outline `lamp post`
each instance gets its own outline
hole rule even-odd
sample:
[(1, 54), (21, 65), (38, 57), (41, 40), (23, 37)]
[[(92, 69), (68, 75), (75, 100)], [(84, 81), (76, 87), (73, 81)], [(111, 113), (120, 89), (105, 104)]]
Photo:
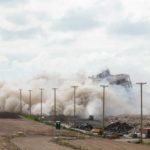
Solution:
[(79, 87), (77, 86), (72, 86), (72, 87), (74, 90), (74, 126), (75, 128), (76, 118), (76, 89)]
[(135, 84), (141, 85), (140, 86), (141, 100), (141, 132), (140, 141), (142, 144), (143, 140), (143, 136), (142, 138), (143, 132), (143, 85), (148, 84), (145, 82), (140, 82)]
[(102, 129), (104, 133), (105, 124), (105, 120), (104, 122), (105, 116), (105, 91), (106, 87), (109, 87), (106, 85), (101, 85), (101, 86), (103, 89), (103, 113), (102, 117), (103, 115), (102, 120)]

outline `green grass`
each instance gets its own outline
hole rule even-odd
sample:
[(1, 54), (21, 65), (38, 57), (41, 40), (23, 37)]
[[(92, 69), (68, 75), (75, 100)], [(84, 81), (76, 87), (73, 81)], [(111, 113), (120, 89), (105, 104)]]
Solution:
[(31, 116), (27, 114), (21, 114), (21, 116), (22, 118), (31, 120), (39, 122), (45, 124), (49, 126), (55, 127), (55, 122), (51, 121), (53, 122), (46, 121), (42, 119), (38, 116), (32, 115)]
[(41, 122), (40, 118), (37, 116), (31, 115), (31, 116), (27, 114), (21, 114), (21, 117), (27, 119), (36, 121)]

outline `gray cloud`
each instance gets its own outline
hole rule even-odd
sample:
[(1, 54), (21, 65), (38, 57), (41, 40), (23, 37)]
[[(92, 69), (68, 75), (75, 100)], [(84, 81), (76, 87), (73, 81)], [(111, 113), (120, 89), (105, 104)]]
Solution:
[(32, 28), (19, 30), (12, 30), (2, 29), (1, 27), (0, 32), (0, 38), (3, 40), (13, 40), (24, 39), (28, 39), (35, 38), (42, 35), (42, 31), (41, 28), (37, 27), (36, 28)]
[(20, 13), (22, 14), (18, 13), (17, 14), (9, 15), (7, 18), (7, 20), (16, 24), (22, 25), (26, 25), (28, 22), (27, 17), (25, 13)]
[(55, 23), (53, 28), (56, 30), (69, 31), (78, 31), (87, 30), (92, 28), (97, 27), (101, 25), (102, 24), (98, 22), (94, 17), (94, 15), (90, 15), (89, 13), (80, 11), (79, 10), (75, 12), (70, 12), (67, 14), (60, 20)]
[[(26, 72), (30, 72), (30, 76), (34, 66), (39, 72), (44, 69), (53, 72), (57, 71), (63, 73), (61, 74), (74, 73), (80, 69), (88, 72), (97, 71), (99, 68), (108, 67), (115, 71), (131, 73), (134, 76), (140, 77), (139, 72), (143, 72), (149, 78), (150, 73), (149, 72), (149, 58), (150, 54), (148, 49), (150, 46), (149, 42), (150, 26), (150, 22), (142, 21), (145, 19), (150, 19), (148, 15), (149, 13), (149, 4), (144, 5), (146, 3), (133, 0), (95, 0), (98, 2), (87, 0), (80, 0), (74, 1), (72, 0), (65, 4), (66, 1), (60, 2), (60, 0), (53, 1), (49, 0), (42, 1), (40, 0), (35, 1), (23, 0), (0, 0), (1, 16), (0, 40), (2, 40), (1, 45), (0, 52), (7, 53), (10, 63), (15, 62), (14, 60), (18, 60), (17, 63), (13, 63), (14, 71), (13, 70), (14, 77), (12, 77), (12, 73), (8, 73), (4, 76), (8, 78), (17, 78), (18, 66), (20, 66), (20, 72), (22, 72), (22, 78), (26, 77), (26, 73), (23, 72), (25, 66)], [(46, 52), (44, 57), (37, 57), (36, 54), (41, 53), (41, 50)], [(134, 18), (141, 18), (141, 21), (135, 21)], [(43, 38), (44, 32), (46, 35), (44, 39)], [(132, 9), (133, 6), (138, 9)], [(52, 66), (58, 66), (57, 69)], [(39, 42), (39, 37), (42, 37)], [(40, 63), (44, 61), (47, 63)], [(62, 18), (57, 20), (56, 19), (62, 17)], [(53, 29), (50, 29), (51, 25)], [(115, 35), (118, 38), (114, 38)], [(140, 68), (138, 72), (137, 68)], [(122, 19), (127, 18), (129, 19)], [(96, 29), (98, 30), (91, 30)]]
[(7, 5), (15, 5), (21, 3), (27, 2), (27, 0), (0, 0), (0, 4)]
[(98, 27), (104, 26), (107, 21), (112, 14), (116, 16), (116, 12), (120, 14), (123, 8), (122, 4), (120, 0), (114, 0), (113, 2), (110, 0), (103, 0), (99, 1), (99, 0), (94, 3), (96, 4), (86, 9), (79, 8), (73, 9), (65, 14), (63, 18), (55, 22), (54, 25), (53, 29), (57, 30), (66, 31), (82, 31), (92, 29)]
[(44, 21), (49, 21), (50, 19), (50, 17), (48, 13), (44, 12), (40, 11), (42, 12), (33, 12), (32, 14), (37, 20)]
[(136, 22), (132, 22), (128, 20), (124, 20), (124, 21), (114, 24), (110, 27), (109, 31), (114, 34), (114, 33), (120, 35), (138, 36), (145, 35), (150, 35), (150, 23), (148, 22), (144, 22), (140, 21)]
[(41, 23), (42, 22), (47, 22), (51, 19), (50, 18), (45, 12), (32, 12), (32, 13), (27, 11), (23, 11), (21, 12), (16, 12), (12, 14), (8, 14), (6, 17), (6, 20), (14, 24), (23, 26), (28, 25), (28, 27), (31, 23), (31, 18), (35, 19), (34, 20), (35, 22), (35, 20)]

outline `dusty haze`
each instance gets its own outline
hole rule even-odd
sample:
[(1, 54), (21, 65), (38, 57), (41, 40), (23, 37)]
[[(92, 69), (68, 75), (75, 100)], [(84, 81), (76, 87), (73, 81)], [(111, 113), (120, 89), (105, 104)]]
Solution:
[[(77, 85), (79, 86), (76, 93), (77, 102), (76, 106), (77, 110), (77, 114), (81, 117), (86, 118), (90, 115), (94, 115), (96, 118), (100, 118), (102, 114), (102, 89), (99, 84), (94, 83), (84, 75), (76, 75), (69, 78), (65, 78), (59, 75), (53, 75), (46, 74), (42, 75), (39, 75), (28, 81), (22, 81), (10, 83), (2, 82), (0, 84), (0, 111), (18, 112), (20, 108), (19, 91), (20, 87), (22, 89), (23, 103), (23, 112), (28, 113), (29, 111), (29, 92), (28, 90), (32, 89), (32, 114), (40, 114), (40, 88), (44, 88), (43, 95), (43, 113), (48, 115), (49, 114), (53, 115), (53, 110), (54, 96), (52, 88), (56, 87), (58, 88), (57, 93), (57, 114), (73, 115), (73, 88), (70, 87), (73, 85)], [(121, 86), (114, 85), (114, 86), (109, 85), (109, 86), (106, 90), (106, 115), (132, 114), (138, 114), (140, 109), (140, 99), (139, 94), (140, 90), (138, 85), (133, 84), (133, 88), (127, 89)], [(150, 103), (148, 99), (150, 92), (148, 86), (144, 86), (144, 114), (150, 114)]]

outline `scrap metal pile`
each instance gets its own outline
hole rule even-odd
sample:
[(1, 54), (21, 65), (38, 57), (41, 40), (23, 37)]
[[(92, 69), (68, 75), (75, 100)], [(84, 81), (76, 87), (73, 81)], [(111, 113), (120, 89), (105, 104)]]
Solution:
[(109, 125), (106, 127), (105, 126), (105, 131), (117, 133), (122, 134), (128, 133), (132, 128), (133, 130), (133, 127), (126, 123), (116, 122), (114, 123), (113, 123)]
[(93, 126), (87, 123), (83, 123), (75, 127), (81, 129), (82, 130), (91, 131), (93, 128)]

